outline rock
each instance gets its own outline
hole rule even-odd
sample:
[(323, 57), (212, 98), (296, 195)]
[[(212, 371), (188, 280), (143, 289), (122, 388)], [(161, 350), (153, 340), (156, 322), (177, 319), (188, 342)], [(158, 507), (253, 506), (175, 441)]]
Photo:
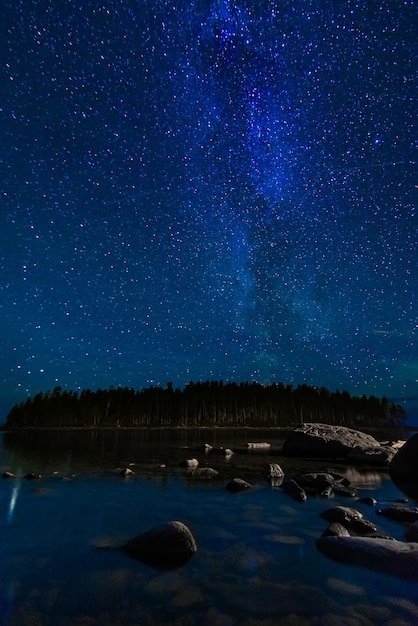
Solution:
[(119, 548), (123, 553), (144, 563), (160, 569), (174, 569), (182, 566), (197, 552), (197, 547), (195, 539), (191, 531), (183, 522), (177, 521), (171, 521), (162, 525), (152, 528), (131, 540)]
[(195, 458), (191, 458), (185, 460), (180, 463), (180, 466), (183, 467), (190, 469), (193, 468), (197, 468), (199, 464), (199, 461)]
[(292, 477), (301, 487), (307, 491), (315, 493), (319, 493), (328, 487), (333, 487), (336, 482), (332, 475), (328, 473), (322, 472), (316, 473), (312, 472), (310, 473), (300, 474)]
[(134, 475), (134, 473), (131, 469), (127, 468), (123, 468), (119, 473), (120, 476), (126, 478), (130, 477)]
[(264, 471), (264, 475), (267, 481), (271, 483), (272, 486), (279, 486), (283, 483), (284, 477), (284, 473), (282, 469), (279, 464), (275, 463), (268, 463), (265, 467)]
[(222, 447), (218, 447), (220, 448), (214, 448), (213, 451), (214, 453), (222, 455), (226, 457), (227, 458), (231, 457), (233, 455), (233, 451), (231, 449)]
[(24, 478), (28, 480), (37, 480), (42, 478), (43, 477), (39, 474), (37, 474), (32, 472), (25, 475)]
[(324, 554), (334, 560), (352, 565), (362, 566), (380, 572), (412, 580), (418, 581), (418, 543), (411, 543), (403, 542), (392, 539), (372, 537), (322, 536), (317, 541), (317, 547)]
[(370, 521), (365, 518), (362, 513), (351, 507), (335, 506), (320, 513), (320, 516), (330, 523), (336, 522), (341, 524), (350, 531), (360, 535), (371, 534), (377, 531), (377, 527)]
[(409, 523), (412, 523), (418, 520), (418, 508), (412, 508), (400, 506), (393, 506), (382, 509), (376, 510), (376, 513), (385, 517), (392, 520)]
[(7, 471), (3, 473), (2, 476), (3, 479), (9, 479), (16, 478), (16, 475), (13, 473), (9, 471)]
[(251, 485), (247, 482), (239, 478), (235, 478), (226, 485), (226, 489), (232, 493), (236, 493), (240, 492), (245, 491), (251, 488)]
[(418, 521), (415, 521), (407, 526), (404, 535), (405, 540), (409, 542), (418, 542)]
[(360, 498), (359, 499), (358, 497), (357, 502), (368, 505), (373, 507), (377, 504), (377, 500), (374, 498), (370, 496), (365, 496)]
[(316, 423), (309, 423), (296, 428), (288, 435), (283, 444), (282, 453), (286, 455), (293, 456), (324, 458), (346, 458), (349, 452), (356, 447), (362, 449), (377, 447), (380, 445), (376, 439), (369, 435), (346, 427)]
[(358, 463), (382, 466), (388, 466), (396, 453), (395, 449), (389, 446), (378, 445), (364, 448), (357, 446), (350, 450), (347, 456), (347, 459), (354, 463)]
[(350, 536), (350, 534), (347, 528), (341, 524), (337, 522), (332, 522), (323, 533), (322, 535), (323, 537), (332, 536)]
[(266, 442), (250, 442), (246, 444), (248, 449), (269, 449), (271, 446), (271, 444)]
[(389, 473), (392, 480), (399, 489), (409, 497), (418, 501), (418, 432), (405, 442), (398, 450), (394, 456), (389, 466)]
[(187, 475), (190, 477), (200, 479), (211, 479), (216, 477), (220, 474), (216, 470), (210, 467), (196, 467), (198, 468), (193, 468), (188, 471)]
[(283, 482), (281, 486), (288, 494), (296, 500), (300, 502), (304, 502), (308, 499), (306, 493), (302, 487), (294, 480), (290, 479)]
[(203, 446), (203, 449), (206, 453), (212, 450), (213, 446), (207, 443), (206, 442)]

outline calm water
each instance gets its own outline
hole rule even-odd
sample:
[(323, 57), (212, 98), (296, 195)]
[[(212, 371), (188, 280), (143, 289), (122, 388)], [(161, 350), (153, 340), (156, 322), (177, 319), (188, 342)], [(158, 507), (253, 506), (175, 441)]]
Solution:
[[(210, 431), (123, 431), (113, 432), (95, 431), (85, 432), (3, 433), (0, 457), (0, 471), (13, 470), (19, 477), (31, 471), (42, 473), (42, 480), (0, 480), (0, 624), (24, 626), (191, 625), (208, 626), (333, 625), (418, 624), (418, 584), (330, 561), (316, 550), (315, 541), (327, 525), (318, 513), (335, 504), (352, 505), (352, 500), (340, 496), (330, 500), (311, 498), (304, 504), (297, 503), (279, 488), (273, 488), (262, 479), (262, 468), (267, 461), (278, 461), (288, 475), (296, 471), (295, 462), (280, 458), (281, 433)], [(117, 552), (94, 550), (95, 545), (117, 545), (157, 524), (177, 518), (190, 526), (198, 543), (198, 552), (181, 570), (161, 573)], [(402, 497), (385, 473), (369, 472), (337, 467), (340, 473), (346, 472), (359, 488), (359, 495), (372, 495), (380, 501)], [(204, 482), (191, 480), (178, 462), (192, 456), (220, 471), (220, 479)], [(404, 526), (376, 516), (374, 508), (355, 504), (385, 532), (402, 539)], [(236, 476), (249, 480), (254, 488), (244, 494), (231, 494), (224, 488), (229, 478)], [(213, 453), (206, 455), (199, 447), (206, 442), (236, 450), (230, 462)], [(267, 441), (273, 444), (270, 453), (255, 453), (245, 450), (246, 441)], [(134, 477), (123, 480), (116, 470), (133, 462)], [(318, 461), (312, 469), (328, 469)]]

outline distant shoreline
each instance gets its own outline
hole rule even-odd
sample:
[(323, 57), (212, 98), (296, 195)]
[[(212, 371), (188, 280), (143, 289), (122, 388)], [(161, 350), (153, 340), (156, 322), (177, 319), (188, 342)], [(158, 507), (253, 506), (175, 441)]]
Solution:
[[(199, 426), (184, 425), (170, 426), (117, 426), (113, 425), (105, 426), (34, 426), (8, 427), (5, 425), (0, 425), (0, 432), (14, 432), (35, 431), (39, 432), (56, 431), (127, 431), (183, 431), (187, 430), (192, 431), (212, 431), (216, 430), (243, 431), (254, 432), (261, 431), (282, 432), (291, 431), (299, 426), (300, 425), (278, 426), (219, 426), (215, 425), (207, 426), (203, 425)], [(378, 433), (387, 432), (400, 432), (404, 431), (413, 432), (418, 432), (418, 426), (408, 425), (393, 425), (391, 426), (374, 426), (360, 428), (346, 427), (355, 430), (365, 432), (374, 432)], [(341, 424), (334, 424), (335, 427), (344, 426)]]

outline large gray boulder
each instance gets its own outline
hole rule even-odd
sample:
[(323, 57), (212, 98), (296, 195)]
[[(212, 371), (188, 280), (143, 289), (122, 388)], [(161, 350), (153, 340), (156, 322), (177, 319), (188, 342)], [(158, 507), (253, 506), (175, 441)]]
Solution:
[(418, 543), (412, 542), (408, 543), (392, 539), (372, 537), (322, 536), (317, 541), (317, 547), (324, 554), (334, 560), (352, 565), (360, 566), (384, 573), (412, 580), (418, 581)]
[(409, 497), (418, 501), (418, 432), (405, 442), (399, 449), (394, 456), (389, 466), (389, 472), (392, 480), (396, 485), (400, 489)]
[(288, 435), (284, 442), (282, 451), (284, 455), (323, 458), (346, 458), (350, 452), (355, 448), (368, 449), (375, 447), (380, 448), (379, 442), (372, 436), (343, 426), (339, 426), (317, 423), (307, 423), (296, 428)]
[(386, 445), (373, 445), (375, 446), (362, 448), (357, 446), (350, 450), (347, 456), (348, 459), (354, 463), (366, 464), (376, 466), (388, 466), (396, 453), (395, 449)]
[(124, 553), (144, 563), (160, 569), (174, 569), (182, 566), (194, 555), (197, 550), (196, 542), (191, 531), (183, 522), (177, 521), (171, 521), (159, 526), (154, 527), (129, 541), (118, 549)]

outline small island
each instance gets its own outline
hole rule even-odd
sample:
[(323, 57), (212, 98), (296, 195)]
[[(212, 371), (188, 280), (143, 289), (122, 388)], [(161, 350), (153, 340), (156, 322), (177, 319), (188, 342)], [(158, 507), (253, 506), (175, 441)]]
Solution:
[(69, 391), (57, 387), (52, 391), (42, 392), (13, 407), (7, 415), (5, 429), (38, 428), (113, 428), (168, 427), (289, 427), (305, 422), (319, 422), (357, 428), (383, 428), (403, 425), (406, 418), (405, 410), (384, 397), (351, 395), (347, 390), (331, 392), (324, 387), (315, 387), (304, 384), (295, 387), (281, 383), (266, 385), (255, 382), (240, 382), (207, 381), (189, 383), (182, 389), (174, 387), (169, 381), (165, 387), (153, 386), (139, 390), (126, 387), (93, 390)]

